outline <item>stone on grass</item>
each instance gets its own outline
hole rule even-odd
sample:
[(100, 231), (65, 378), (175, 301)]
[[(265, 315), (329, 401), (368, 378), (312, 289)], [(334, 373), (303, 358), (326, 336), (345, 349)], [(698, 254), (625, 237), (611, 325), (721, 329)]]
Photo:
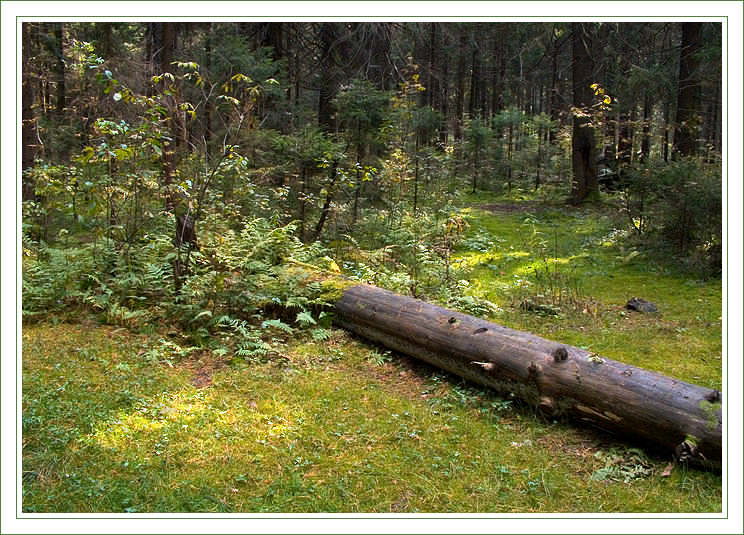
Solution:
[(637, 311), (643, 313), (653, 313), (659, 311), (655, 303), (640, 298), (634, 297), (627, 302), (626, 307), (628, 309)]

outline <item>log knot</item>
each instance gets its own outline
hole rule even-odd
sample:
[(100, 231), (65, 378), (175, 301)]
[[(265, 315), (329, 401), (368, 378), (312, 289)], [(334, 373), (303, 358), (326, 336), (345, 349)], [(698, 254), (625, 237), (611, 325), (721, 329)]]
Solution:
[(561, 346), (560, 346), (553, 351), (552, 355), (555, 362), (561, 362), (566, 361), (568, 357), (568, 353), (565, 347)]

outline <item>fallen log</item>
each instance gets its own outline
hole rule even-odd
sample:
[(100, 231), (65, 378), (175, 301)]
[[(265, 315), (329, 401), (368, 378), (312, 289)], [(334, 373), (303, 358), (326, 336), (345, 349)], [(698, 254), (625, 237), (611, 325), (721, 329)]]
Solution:
[(722, 449), (721, 392), (674, 379), (657, 373), (609, 359), (579, 348), (561, 344), (372, 286), (358, 285), (347, 288), (336, 304), (335, 322), (342, 328), (394, 350), (417, 358), (479, 384), (512, 394), (535, 406), (549, 417), (567, 416), (617, 434), (642, 440), (672, 451), (682, 461), (688, 460), (720, 468)]

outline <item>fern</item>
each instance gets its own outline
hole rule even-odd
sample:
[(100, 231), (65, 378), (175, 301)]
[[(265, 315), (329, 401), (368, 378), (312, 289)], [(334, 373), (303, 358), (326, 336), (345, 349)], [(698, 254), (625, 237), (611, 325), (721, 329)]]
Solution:
[(302, 327), (306, 327), (310, 325), (316, 325), (317, 323), (309, 312), (305, 311), (298, 313), (295, 321), (301, 325)]
[(294, 308), (299, 308), (304, 310), (305, 306), (309, 303), (309, 299), (304, 296), (291, 296), (286, 299), (285, 303), (285, 307), (289, 309)]
[(322, 328), (312, 329), (311, 334), (314, 341), (321, 342), (330, 339), (331, 335), (331, 331), (327, 329)]
[(285, 332), (289, 334), (293, 333), (293, 329), (288, 325), (284, 323), (278, 319), (273, 319), (271, 320), (267, 320), (261, 323), (261, 327), (264, 329), (269, 328), (269, 327), (278, 329)]

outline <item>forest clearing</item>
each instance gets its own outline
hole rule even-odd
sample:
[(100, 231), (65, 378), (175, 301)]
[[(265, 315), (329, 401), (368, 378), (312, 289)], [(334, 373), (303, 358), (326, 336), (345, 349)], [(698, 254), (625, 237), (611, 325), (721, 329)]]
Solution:
[[(25, 513), (174, 513), (714, 513), (723, 511), (721, 456), (722, 405), (725, 401), (722, 328), (721, 24), (709, 22), (604, 23), (86, 22), (23, 22), (23, 151), (22, 508)], [(466, 365), (434, 366), (436, 352), (466, 355)], [(506, 373), (514, 354), (524, 355), (524, 375)], [(464, 326), (491, 344), (458, 337), (456, 327)], [(547, 339), (546, 361), (528, 361)], [(507, 353), (482, 360), (491, 345)], [(417, 330), (426, 317), (440, 330)], [(422, 348), (409, 350), (414, 331)], [(397, 304), (386, 312), (372, 303)]]

